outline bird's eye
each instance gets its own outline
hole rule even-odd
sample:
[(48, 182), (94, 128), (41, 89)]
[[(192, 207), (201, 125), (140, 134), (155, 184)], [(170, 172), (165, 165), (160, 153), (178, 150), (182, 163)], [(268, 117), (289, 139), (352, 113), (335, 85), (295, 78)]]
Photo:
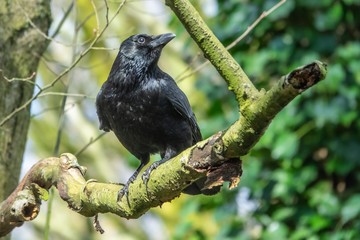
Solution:
[(139, 41), (137, 42), (142, 44), (145, 43), (145, 38), (143, 37), (139, 37), (137, 41)]

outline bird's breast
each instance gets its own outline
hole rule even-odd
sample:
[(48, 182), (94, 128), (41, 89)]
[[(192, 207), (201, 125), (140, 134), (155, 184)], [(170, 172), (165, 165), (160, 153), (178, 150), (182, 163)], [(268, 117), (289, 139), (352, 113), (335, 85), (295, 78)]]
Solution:
[(149, 86), (146, 88), (136, 90), (128, 94), (125, 94), (116, 99), (116, 106), (113, 112), (117, 122), (126, 122), (129, 126), (137, 123), (141, 123), (145, 120), (149, 121), (154, 119), (157, 115), (161, 115), (162, 109), (165, 107), (166, 103), (165, 99), (161, 96), (161, 92), (153, 86)]

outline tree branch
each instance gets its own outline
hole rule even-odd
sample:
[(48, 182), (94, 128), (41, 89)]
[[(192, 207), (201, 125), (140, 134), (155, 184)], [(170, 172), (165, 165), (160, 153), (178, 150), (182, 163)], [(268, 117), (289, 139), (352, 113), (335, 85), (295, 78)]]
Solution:
[(179, 196), (182, 190), (196, 180), (206, 175), (210, 178), (206, 184), (208, 188), (220, 185), (225, 181), (231, 181), (231, 187), (236, 187), (242, 172), (240, 159), (232, 159), (220, 165), (224, 160), (215, 158), (212, 153), (212, 146), (222, 134), (216, 134), (210, 138), (195, 145), (174, 158), (163, 164), (153, 171), (146, 190), (141, 178), (137, 178), (129, 188), (129, 206), (125, 197), (117, 203), (117, 194), (121, 188), (121, 184), (100, 183), (95, 180), (86, 181), (84, 178), (85, 168), (79, 165), (75, 156), (69, 153), (63, 154), (59, 158), (51, 157), (40, 161), (31, 168), (14, 192), (0, 206), (0, 237), (4, 236), (17, 226), (21, 226), (23, 222), (32, 220), (39, 214), (41, 201), (47, 199), (47, 192), (52, 185), (57, 188), (62, 199), (66, 201), (71, 209), (87, 217), (94, 216), (98, 213), (106, 213), (110, 212), (125, 218), (137, 218), (146, 212), (150, 208), (158, 206)]
[(221, 154), (226, 158), (230, 158), (236, 156), (241, 156), (246, 155), (249, 151), (259, 140), (275, 116), (290, 102), (297, 96), (307, 89), (313, 86), (325, 78), (327, 72), (326, 65), (318, 60), (312, 63), (298, 68), (289, 73), (285, 77), (281, 78), (279, 82), (268, 91), (262, 91), (257, 101), (255, 102), (248, 108), (242, 111), (242, 117), (237, 121), (227, 130), (222, 138), (221, 147), (222, 151)]

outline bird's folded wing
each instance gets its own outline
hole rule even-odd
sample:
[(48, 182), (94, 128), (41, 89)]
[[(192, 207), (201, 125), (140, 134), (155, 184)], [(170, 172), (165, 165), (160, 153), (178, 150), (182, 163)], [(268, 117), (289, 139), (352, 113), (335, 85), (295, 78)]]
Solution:
[(96, 108), (98, 117), (100, 124), (99, 129), (108, 132), (112, 129), (111, 128), (106, 115), (105, 113), (105, 109), (104, 108), (106, 107), (104, 102), (104, 98), (103, 94), (102, 89), (101, 89), (97, 96), (96, 101)]
[(167, 91), (166, 91), (168, 99), (174, 108), (181, 116), (187, 120), (190, 125), (192, 131), (193, 139), (193, 144), (194, 144), (202, 139), (202, 138), (199, 127), (197, 123), (196, 118), (192, 110), (188, 100), (186, 96), (177, 86), (175, 82), (174, 81), (174, 85), (170, 83), (167, 87)]

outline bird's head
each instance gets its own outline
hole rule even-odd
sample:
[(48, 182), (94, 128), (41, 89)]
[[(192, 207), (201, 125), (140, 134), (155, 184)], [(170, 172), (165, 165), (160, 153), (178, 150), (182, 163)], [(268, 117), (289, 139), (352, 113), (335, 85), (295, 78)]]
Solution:
[(176, 35), (172, 33), (165, 33), (167, 34), (155, 35), (139, 34), (131, 36), (121, 43), (119, 55), (120, 53), (124, 57), (126, 61), (136, 62), (137, 65), (145, 65), (149, 66), (155, 63), (156, 64), (161, 54), (162, 49), (167, 43), (173, 39)]

